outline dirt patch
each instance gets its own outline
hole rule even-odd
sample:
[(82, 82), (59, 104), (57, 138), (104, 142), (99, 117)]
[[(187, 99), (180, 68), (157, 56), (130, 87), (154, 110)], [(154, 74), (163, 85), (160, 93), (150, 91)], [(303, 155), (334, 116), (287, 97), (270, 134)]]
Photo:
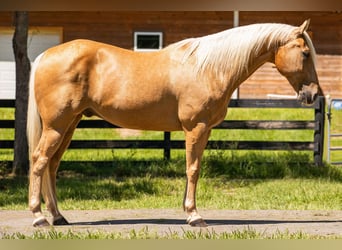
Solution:
[[(264, 234), (273, 234), (277, 232), (288, 232), (290, 233), (301, 232), (312, 235), (342, 235), (342, 211), (309, 211), (255, 210), (202, 210), (201, 214), (206, 220), (208, 227), (204, 229), (190, 227), (185, 222), (185, 215), (181, 209), (127, 209), (123, 210), (73, 210), (62, 212), (71, 225), (55, 227), (57, 231), (90, 232), (114, 232), (129, 233), (132, 229), (139, 231), (146, 228), (152, 233), (156, 232), (160, 235), (170, 234), (170, 232), (176, 232), (181, 235), (186, 231), (193, 231), (206, 230), (213, 231), (217, 233), (227, 232), (228, 233), (237, 230), (252, 229)], [(28, 235), (33, 234), (37, 229), (31, 226), (33, 217), (29, 211), (16, 211), (2, 210), (0, 213), (1, 218), (0, 225), (0, 235), (5, 233), (10, 234), (17, 232)]]

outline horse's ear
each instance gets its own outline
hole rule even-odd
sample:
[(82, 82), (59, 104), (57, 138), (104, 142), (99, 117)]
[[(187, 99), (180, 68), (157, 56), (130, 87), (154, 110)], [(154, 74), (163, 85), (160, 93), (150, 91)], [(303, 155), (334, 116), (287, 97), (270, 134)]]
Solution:
[(308, 28), (310, 23), (310, 19), (306, 19), (308, 20), (305, 20), (301, 26), (299, 26), (299, 30), (298, 30), (300, 34), (303, 34)]

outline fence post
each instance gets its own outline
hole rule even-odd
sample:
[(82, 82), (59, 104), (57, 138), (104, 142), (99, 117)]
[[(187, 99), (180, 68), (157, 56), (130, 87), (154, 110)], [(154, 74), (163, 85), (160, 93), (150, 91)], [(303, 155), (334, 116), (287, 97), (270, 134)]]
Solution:
[(170, 143), (171, 139), (171, 133), (169, 132), (164, 132), (164, 159), (166, 160), (170, 160), (170, 156), (171, 142)]
[(323, 159), (324, 139), (325, 118), (325, 98), (323, 97), (319, 97), (316, 104), (315, 109), (315, 119), (316, 125), (314, 135), (314, 142), (315, 146), (314, 151), (314, 161), (316, 166), (322, 166), (323, 164)]

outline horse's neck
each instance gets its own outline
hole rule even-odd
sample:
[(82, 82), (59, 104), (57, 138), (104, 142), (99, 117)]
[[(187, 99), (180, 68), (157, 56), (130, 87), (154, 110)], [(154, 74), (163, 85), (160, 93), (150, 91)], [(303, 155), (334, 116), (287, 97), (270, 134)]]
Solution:
[(272, 57), (273, 53), (265, 50), (266, 51), (264, 51), (258, 55), (250, 58), (248, 64), (248, 65), (244, 71), (240, 72), (241, 73), (237, 75), (233, 72), (229, 73), (226, 84), (227, 84), (226, 89), (230, 92), (232, 92), (228, 94), (232, 94), (235, 89), (237, 88), (250, 76), (259, 68), (265, 63), (268, 62), (272, 62)]
[(239, 82), (239, 85), (244, 81), (266, 62), (271, 62), (272, 60), (272, 53), (268, 51), (266, 51), (260, 55), (250, 59), (248, 65), (248, 70), (241, 75), (237, 82)]

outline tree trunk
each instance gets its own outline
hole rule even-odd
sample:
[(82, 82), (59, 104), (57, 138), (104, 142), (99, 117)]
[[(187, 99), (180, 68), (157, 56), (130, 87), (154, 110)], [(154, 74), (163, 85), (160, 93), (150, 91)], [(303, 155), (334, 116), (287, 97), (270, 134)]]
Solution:
[(28, 13), (26, 12), (19, 11), (14, 13), (15, 32), (13, 38), (13, 45), (16, 67), (16, 90), (15, 113), (15, 134), (14, 151), (13, 174), (23, 175), (28, 173), (28, 168), (29, 164), (28, 157), (28, 151), (26, 131), (28, 101), (28, 86), (30, 70), (30, 62), (27, 54), (28, 22)]

